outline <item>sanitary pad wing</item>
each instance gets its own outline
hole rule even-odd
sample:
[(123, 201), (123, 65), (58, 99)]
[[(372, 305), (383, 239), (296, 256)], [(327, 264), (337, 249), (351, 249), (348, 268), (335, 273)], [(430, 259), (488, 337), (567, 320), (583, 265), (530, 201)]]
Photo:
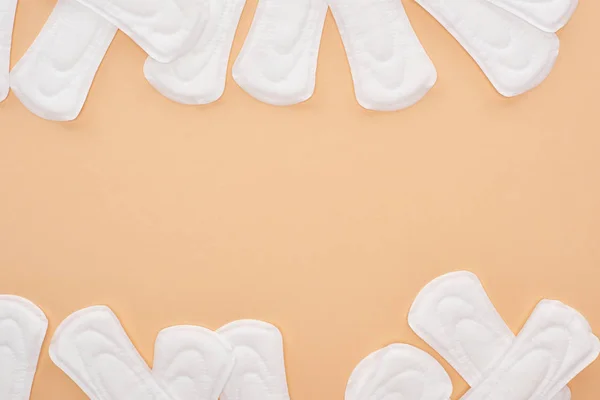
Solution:
[(284, 360), (283, 341), (280, 331), (274, 326), (264, 322), (252, 320), (243, 320), (229, 323), (216, 331), (233, 346), (235, 365), (220, 399), (227, 400), (289, 400)]
[(407, 400), (449, 400), (452, 393), (452, 385), (449, 377), (440, 364), (428, 354), (412, 346), (403, 344), (393, 344), (371, 354), (359, 363), (352, 373), (346, 389), (345, 400), (391, 399), (396, 398)]
[[(471, 272), (461, 271), (447, 274), (437, 278), (420, 291), (409, 312), (408, 322), (414, 332), (445, 358), (472, 388), (478, 386), (489, 370), (503, 358), (515, 341), (515, 336), (500, 316), (487, 295), (479, 279)], [(568, 400), (571, 392), (565, 387), (553, 400)]]
[(17, 0), (0, 0), (0, 101), (2, 101), (8, 96), (9, 88), (10, 53), (11, 49), (13, 28), (17, 3)]
[(195, 45), (204, 27), (207, 9), (206, 0), (76, 0), (111, 22), (128, 35), (147, 52), (149, 56), (161, 62), (169, 62), (182, 55)]
[(48, 323), (44, 314), (39, 308), (29, 301), (20, 297), (7, 295), (0, 295), (0, 400), (25, 400), (29, 399), (42, 344), (46, 333)]
[(539, 303), (506, 355), (481, 382), (466, 393), (462, 398), (466, 400), (486, 399), (543, 400), (552, 398), (574, 377), (598, 357), (600, 350), (600, 341), (593, 334), (585, 318), (575, 310), (557, 301), (545, 300)]
[(67, 121), (75, 119), (81, 111), (96, 73), (116, 33), (116, 28), (102, 17), (73, 0), (59, 0), (45, 25), (34, 42), (11, 72), (11, 88), (23, 104), (33, 113), (48, 120)]
[[(522, 19), (487, 0), (417, 0), (417, 2), (433, 16), (450, 32), (475, 60), (498, 92), (507, 97), (519, 95), (536, 87), (548, 76), (553, 67), (559, 51), (559, 40), (555, 34), (542, 31)], [(513, 3), (508, 0), (504, 3)]]
[(206, 104), (216, 101), (223, 93), (225, 86), (228, 61), (234, 37), (245, 2), (245, 0), (209, 0), (209, 6), (208, 21), (204, 30), (194, 48), (179, 58), (170, 63), (161, 63), (149, 57), (144, 65), (144, 72), (147, 79), (161, 94), (174, 101), (184, 104)]

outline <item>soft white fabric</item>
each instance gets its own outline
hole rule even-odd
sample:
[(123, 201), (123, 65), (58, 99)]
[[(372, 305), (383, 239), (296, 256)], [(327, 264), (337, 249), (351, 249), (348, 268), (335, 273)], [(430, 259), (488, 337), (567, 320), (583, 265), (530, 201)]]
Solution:
[(45, 119), (57, 121), (67, 121), (75, 119), (79, 114), (84, 104), (96, 73), (116, 33), (116, 29), (111, 23), (74, 0), (59, 0), (37, 38), (11, 72), (11, 88), (20, 101), (33, 113)]
[(7, 96), (9, 91), (9, 81), (10, 59), (12, 40), (13, 27), (14, 23), (17, 3), (17, 0), (0, 0), (0, 102), (4, 100)]
[(180, 56), (191, 49), (204, 29), (207, 11), (207, 0), (76, 0), (112, 23), (129, 36), (153, 58), (161, 62), (169, 62)]
[(352, 373), (347, 385), (345, 396), (345, 400), (397, 399), (408, 400), (449, 400), (452, 393), (452, 384), (449, 377), (441, 365), (430, 355), (412, 346), (404, 344), (392, 344), (369, 355), (359, 363)]
[(8, 295), (0, 295), (0, 400), (28, 400), (37, 366), (41, 348), (46, 332), (48, 323), (44, 314), (39, 308), (29, 301), (20, 297)]

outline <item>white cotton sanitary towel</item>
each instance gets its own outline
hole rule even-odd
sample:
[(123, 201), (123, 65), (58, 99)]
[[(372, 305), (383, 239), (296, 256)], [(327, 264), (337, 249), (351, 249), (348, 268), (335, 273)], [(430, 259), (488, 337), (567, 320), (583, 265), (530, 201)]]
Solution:
[(397, 399), (408, 400), (449, 400), (452, 393), (452, 385), (449, 377), (441, 365), (430, 355), (412, 346), (404, 344), (393, 344), (375, 352), (368, 356), (359, 363), (352, 373), (347, 385), (345, 396), (345, 400)]
[(0, 0), (0, 102), (4, 100), (7, 96), (9, 91), (9, 81), (10, 59), (13, 29), (17, 4), (17, 0)]
[(135, 41), (151, 57), (160, 62), (170, 62), (192, 48), (196, 43), (206, 23), (207, 0), (77, 0), (111, 22)]
[(283, 341), (280, 331), (274, 326), (264, 322), (252, 320), (243, 320), (230, 323), (217, 330), (216, 332), (232, 345), (235, 359), (235, 366), (221, 396), (221, 400), (289, 400), (284, 358)]
[(166, 97), (178, 103), (193, 105), (210, 103), (219, 99), (224, 92), (228, 62), (235, 33), (246, 0), (209, 0), (209, 15), (207, 24), (195, 47), (186, 54), (170, 63), (161, 63), (149, 57), (144, 65), (144, 72), (147, 79), (153, 87)]
[(48, 323), (44, 314), (39, 308), (29, 301), (20, 297), (8, 295), (0, 295), (0, 400), (28, 400), (37, 366), (41, 348), (46, 332)]
[(78, 116), (84, 104), (96, 73), (116, 33), (116, 28), (102, 17), (73, 0), (59, 0), (45, 25), (34, 42), (11, 72), (11, 88), (23, 104), (33, 113), (45, 119), (57, 121), (70, 121)]
[(575, 310), (557, 301), (543, 300), (538, 305), (504, 357), (486, 376), (479, 384), (468, 391), (462, 398), (466, 400), (494, 400), (498, 399), (525, 400), (544, 400), (553, 398), (566, 384), (598, 357), (600, 350), (600, 341), (593, 334), (589, 325), (585, 318)]
[(259, 0), (252, 26), (233, 68), (233, 76), (238, 85), (255, 98), (269, 104), (282, 106), (295, 104), (310, 99), (314, 90), (317, 61), (323, 27), (327, 10), (327, 5), (324, 0), (291, 0), (283, 2), (278, 0)]
[(413, 30), (401, 1), (397, 0), (329, 0), (330, 5), (344, 43), (352, 73), (357, 101), (363, 108), (379, 111), (392, 111), (406, 108), (418, 102), (435, 84), (437, 77), (436, 70)]
[[(472, 387), (476, 387), (484, 378), (486, 372), (502, 358), (514, 343), (515, 336), (503, 320), (491, 302), (477, 276), (467, 271), (460, 271), (447, 274), (435, 279), (421, 290), (414, 302), (409, 313), (408, 322), (413, 331), (439, 353), (467, 382)], [(567, 400), (571, 398), (569, 389), (565, 387), (553, 400)]]
[[(479, 65), (498, 92), (507, 97), (516, 96), (532, 89), (546, 79), (553, 67), (559, 51), (559, 40), (555, 34), (540, 30), (524, 20), (487, 0), (418, 0), (416, 1), (441, 23), (461, 44)], [(499, 2), (516, 4), (517, 1), (494, 0)], [(533, 4), (533, 1), (519, 1), (517, 2)]]
[(175, 326), (161, 331), (156, 338), (153, 371), (154, 378), (161, 382), (175, 400), (218, 400), (226, 383), (230, 376), (234, 365), (233, 348), (215, 332), (201, 327), (191, 326)]
[(158, 382), (131, 342), (116, 316), (107, 306), (95, 306), (78, 311), (64, 320), (56, 330), (50, 346), (50, 356), (53, 362), (69, 376), (86, 394), (92, 400), (174, 400)]
[(416, 36), (400, 1), (391, 0), (291, 0), (284, 2), (276, 0), (260, 0), (250, 32), (233, 69), (233, 77), (241, 87), (255, 98), (272, 105), (289, 105), (299, 103), (310, 98), (314, 92), (318, 53), (327, 8), (330, 4), (342, 36), (351, 68), (357, 100), (364, 108), (383, 111), (395, 110), (407, 107), (420, 100), (436, 81), (436, 71)]

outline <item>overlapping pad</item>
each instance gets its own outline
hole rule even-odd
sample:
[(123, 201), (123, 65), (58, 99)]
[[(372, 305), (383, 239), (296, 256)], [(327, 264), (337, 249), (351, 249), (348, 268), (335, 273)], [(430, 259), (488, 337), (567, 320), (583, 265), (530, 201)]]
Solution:
[(161, 331), (156, 339), (154, 366), (152, 372), (134, 347), (117, 318), (108, 307), (96, 306), (79, 311), (71, 315), (59, 326), (51, 343), (50, 355), (55, 364), (60, 368), (93, 400), (216, 400), (220, 397), (229, 400), (288, 400), (281, 333), (272, 325), (260, 321), (248, 320), (237, 321), (223, 327), (216, 332), (198, 326), (175, 326)]
[(545, 300), (539, 303), (513, 344), (500, 362), (491, 369), (483, 380), (461, 398), (467, 400), (488, 399), (543, 400), (553, 398), (571, 380), (597, 358), (600, 351), (600, 341), (593, 334), (589, 325), (585, 318), (575, 310), (557, 301)]
[(209, 0), (208, 20), (204, 30), (194, 47), (187, 53), (170, 63), (161, 63), (150, 57), (146, 61), (144, 68), (145, 75), (150, 84), (166, 97), (174, 101), (184, 104), (206, 104), (216, 101), (223, 93), (225, 86), (228, 61), (236, 29), (246, 0)]
[(231, 374), (234, 364), (233, 350), (230, 344), (213, 331), (198, 326), (177, 326), (161, 330), (155, 342), (154, 362), (152, 371), (155, 378), (162, 383), (172, 397), (176, 400), (217, 400)]
[(207, 0), (76, 0), (112, 23), (129, 36), (153, 58), (161, 62), (170, 62), (182, 55), (193, 47), (205, 26), (208, 7)]
[(235, 366), (221, 396), (222, 400), (290, 400), (285, 370), (283, 343), (282, 335), (276, 327), (265, 322), (253, 320), (239, 320), (224, 326), (216, 331), (233, 346), (235, 359)]
[(409, 313), (409, 324), (414, 331), (452, 365), (473, 389), (465, 398), (516, 399), (541, 399), (568, 400), (571, 396), (566, 384), (578, 373), (597, 357), (598, 343), (585, 319), (574, 310), (559, 302), (546, 300), (540, 303), (517, 338), (507, 326), (494, 307), (477, 277), (471, 273), (462, 271), (441, 276), (429, 283), (418, 295)]
[(95, 306), (76, 312), (63, 321), (57, 329), (50, 345), (50, 356), (53, 362), (67, 374), (86, 394), (91, 400), (174, 400), (159, 383), (131, 342), (116, 316), (109, 308), (102, 306)]
[(347, 385), (345, 396), (345, 400), (395, 399), (412, 400), (449, 400), (452, 393), (452, 385), (449, 377), (440, 364), (427, 353), (412, 346), (403, 344), (393, 344), (375, 352), (368, 356), (359, 363), (352, 373)]
[[(509, 97), (519, 95), (534, 88), (546, 79), (553, 67), (559, 51), (559, 40), (555, 34), (540, 30), (525, 20), (488, 0), (416, 0), (449, 31), (474, 59), (500, 94)], [(532, 1), (493, 0), (497, 3), (510, 4), (532, 4)], [(539, 8), (540, 14), (545, 9)]]
[(29, 399), (32, 385), (37, 366), (41, 348), (46, 332), (48, 323), (44, 314), (39, 308), (29, 301), (20, 297), (7, 295), (0, 295), (0, 400), (25, 400)]
[(81, 111), (97, 71), (116, 33), (116, 28), (102, 17), (80, 4), (75, 0), (59, 0), (46, 23), (32, 45), (11, 72), (11, 88), (23, 104), (33, 113), (45, 119), (57, 121), (67, 121), (75, 119)]

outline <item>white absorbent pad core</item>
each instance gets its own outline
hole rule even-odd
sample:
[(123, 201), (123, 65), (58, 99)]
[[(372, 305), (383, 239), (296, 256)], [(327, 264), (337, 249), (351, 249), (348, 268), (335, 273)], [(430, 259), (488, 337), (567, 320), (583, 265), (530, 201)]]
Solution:
[(195, 47), (187, 53), (170, 63), (161, 63), (149, 57), (146, 61), (144, 68), (144, 72), (147, 79), (153, 87), (166, 97), (179, 103), (192, 105), (207, 104), (218, 100), (223, 94), (225, 87), (227, 68), (234, 37), (244, 5), (246, 0), (209, 0), (209, 15), (207, 24)]
[(153, 369), (153, 374), (156, 379), (163, 384), (173, 398), (177, 400), (218, 400), (231, 373), (234, 365), (233, 348), (215, 332), (201, 327), (193, 326), (175, 326), (161, 331), (156, 339)]
[(597, 358), (600, 351), (600, 341), (593, 334), (589, 325), (585, 318), (575, 310), (557, 301), (543, 300), (537, 306), (525, 325), (504, 357), (486, 376), (477, 386), (470, 389), (462, 398), (470, 400), (485, 399), (542, 400), (551, 399), (571, 380)]
[(204, 27), (207, 9), (206, 0), (77, 0), (111, 22), (135, 41), (151, 57), (161, 62), (169, 62), (188, 51), (196, 42)]
[(0, 295), (0, 400), (29, 400), (31, 389), (37, 366), (42, 344), (47, 330), (48, 322), (43, 312), (31, 302), (23, 298), (9, 295)]
[(67, 121), (75, 119), (79, 114), (84, 104), (96, 73), (116, 33), (116, 28), (103, 18), (74, 0), (59, 0), (45, 25), (34, 42), (11, 72), (11, 87), (24, 106), (37, 115), (48, 120)]
[[(487, 0), (417, 0), (417, 2), (433, 16), (450, 32), (475, 60), (499, 93), (508, 97), (519, 95), (532, 89), (544, 81), (551, 71), (559, 52), (559, 40), (555, 34), (542, 31), (524, 20)], [(518, 3), (525, 4), (534, 2), (518, 0)]]
[(555, 32), (562, 28), (570, 19), (576, 9), (578, 4), (578, 0), (487, 0), (497, 5), (518, 16), (538, 28), (547, 32)]
[(259, 100), (274, 105), (289, 105), (302, 102), (310, 98), (314, 91), (318, 55), (323, 26), (329, 4), (332, 9), (344, 42), (352, 73), (357, 100), (362, 107), (373, 110), (390, 111), (408, 107), (423, 97), (436, 81), (436, 71), (414, 32), (400, 0), (333, 0), (328, 3), (323, 0), (293, 0), (282, 2), (275, 0), (260, 0), (250, 32), (234, 66), (233, 75), (237, 83), (247, 92)]
[(53, 362), (69, 376), (86, 394), (91, 400), (174, 400), (153, 376), (151, 371), (131, 342), (118, 319), (110, 309), (104, 306), (96, 306), (81, 310), (71, 315), (60, 324), (55, 333), (50, 346), (50, 356)]
[(284, 358), (283, 341), (280, 331), (274, 326), (265, 322), (250, 320), (243, 320), (230, 323), (217, 330), (216, 332), (232, 345), (235, 359), (235, 366), (221, 396), (221, 400), (289, 400)]
[(0, 0), (0, 101), (3, 101), (7, 97), (9, 90), (9, 81), (10, 59), (13, 29), (17, 4), (17, 0)]
[(397, 399), (408, 400), (449, 400), (452, 393), (452, 385), (449, 377), (441, 365), (430, 355), (412, 346), (404, 344), (393, 344), (369, 355), (359, 363), (352, 373), (347, 385), (345, 396), (345, 400)]

